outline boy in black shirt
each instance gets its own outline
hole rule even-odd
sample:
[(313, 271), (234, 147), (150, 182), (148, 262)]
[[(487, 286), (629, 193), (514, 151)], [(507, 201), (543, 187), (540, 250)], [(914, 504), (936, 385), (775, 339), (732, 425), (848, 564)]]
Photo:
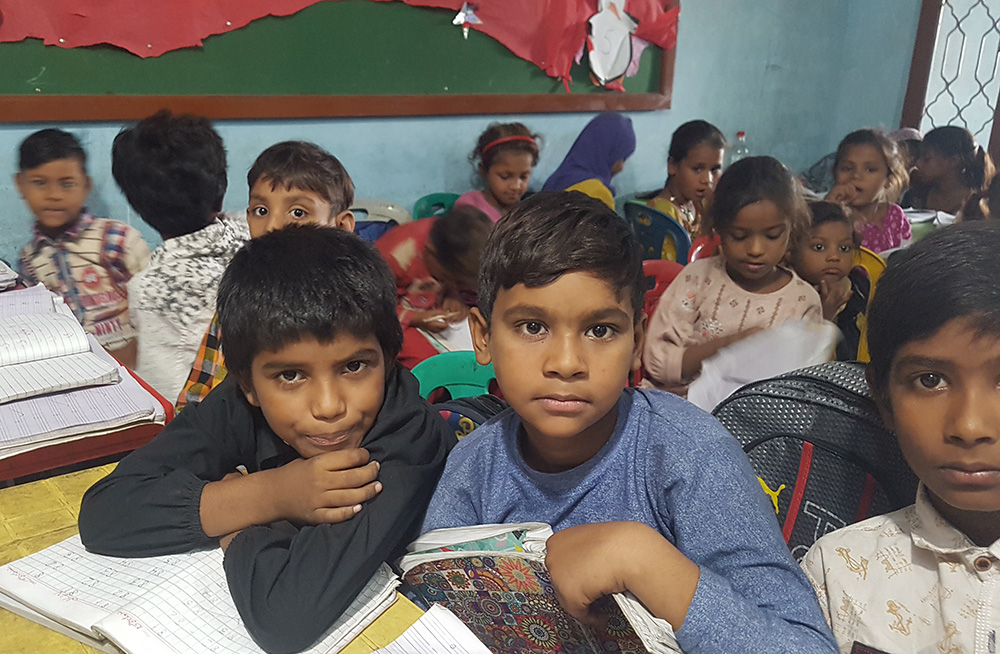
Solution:
[(124, 459), (110, 476), (94, 485), (84, 497), (79, 522), (82, 541), (90, 551), (113, 556), (153, 556), (222, 544), (229, 587), (247, 629), (260, 646), (270, 652), (297, 652), (309, 646), (334, 623), (383, 561), (399, 553), (414, 536), (454, 438), (437, 412), (419, 396), (416, 379), (394, 363), (402, 340), (395, 314), (395, 287), (390, 270), (373, 248), (348, 232), (329, 228), (305, 226), (276, 231), (247, 244), (235, 257), (223, 277), (218, 294), (218, 312), (225, 337), (223, 345), (230, 374), (201, 404), (187, 408), (153, 441)]

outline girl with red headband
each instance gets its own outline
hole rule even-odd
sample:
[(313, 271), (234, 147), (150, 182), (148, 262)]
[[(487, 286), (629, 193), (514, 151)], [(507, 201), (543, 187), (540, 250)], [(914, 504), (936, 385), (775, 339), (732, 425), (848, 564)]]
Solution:
[(484, 181), (486, 188), (465, 193), (456, 201), (455, 206), (469, 205), (481, 210), (496, 222), (514, 205), (520, 200), (528, 189), (533, 169), (538, 162), (539, 155), (538, 136), (521, 123), (493, 123), (480, 135), (476, 147), (470, 155), (470, 161)]

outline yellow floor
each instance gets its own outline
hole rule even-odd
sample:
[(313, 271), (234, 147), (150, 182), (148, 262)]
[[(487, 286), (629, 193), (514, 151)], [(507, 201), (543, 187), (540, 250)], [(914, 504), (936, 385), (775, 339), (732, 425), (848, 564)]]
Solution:
[[(0, 566), (54, 544), (76, 533), (80, 501), (87, 488), (113, 470), (115, 463), (104, 466), (7, 488), (0, 489)], [(98, 651), (0, 608), (0, 652), (7, 654), (73, 654), (92, 653)], [(343, 650), (343, 654), (367, 654), (388, 644), (421, 616), (422, 611), (400, 595), (391, 608)]]

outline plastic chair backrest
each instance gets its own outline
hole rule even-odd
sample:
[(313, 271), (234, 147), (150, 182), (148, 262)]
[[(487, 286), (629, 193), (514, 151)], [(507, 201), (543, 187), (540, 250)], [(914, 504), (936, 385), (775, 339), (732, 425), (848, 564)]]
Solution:
[(644, 259), (663, 259), (679, 262), (686, 262), (691, 243), (688, 233), (678, 222), (663, 212), (636, 201), (627, 201), (624, 206), (626, 218), (631, 224), (642, 247)]
[(652, 288), (647, 288), (644, 297), (643, 313), (648, 317), (652, 316), (661, 295), (683, 269), (681, 264), (667, 260), (643, 260), (643, 271), (648, 283), (650, 277), (653, 282)]
[(440, 192), (427, 195), (417, 200), (414, 206), (413, 213), (414, 219), (441, 216), (450, 211), (456, 201), (460, 196), (455, 193)]
[(721, 247), (721, 238), (716, 234), (708, 236), (701, 236), (694, 240), (688, 256), (689, 263), (699, 259), (709, 258), (715, 255), (717, 250)]
[(349, 209), (354, 213), (356, 221), (377, 222), (394, 222), (398, 225), (413, 221), (413, 217), (410, 212), (400, 205), (385, 200), (369, 199), (356, 199)]
[(426, 398), (439, 387), (447, 390), (452, 399), (489, 394), (489, 384), (495, 377), (492, 365), (483, 366), (476, 362), (474, 351), (457, 351), (438, 354), (419, 363), (411, 370), (419, 383), (421, 396)]
[[(861, 246), (855, 256), (855, 266), (861, 266), (868, 274), (870, 284), (869, 299), (874, 295), (878, 280), (886, 268), (886, 263), (878, 254)], [(857, 356), (857, 360), (864, 362), (870, 361), (870, 355), (867, 342), (867, 321), (862, 323)]]
[(886, 268), (886, 262), (877, 254), (869, 249), (864, 247), (860, 247), (855, 256), (854, 265), (863, 267), (867, 272), (870, 280), (873, 294), (878, 280)]

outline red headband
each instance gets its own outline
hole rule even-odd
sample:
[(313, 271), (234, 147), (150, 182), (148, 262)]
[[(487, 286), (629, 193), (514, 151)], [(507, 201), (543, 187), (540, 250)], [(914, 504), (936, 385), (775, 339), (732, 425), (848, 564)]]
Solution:
[(531, 143), (537, 150), (537, 144), (534, 138), (530, 136), (520, 135), (514, 135), (499, 138), (489, 143), (481, 149), (481, 155), (486, 153), (489, 150), (499, 145), (510, 142), (521, 141)]

